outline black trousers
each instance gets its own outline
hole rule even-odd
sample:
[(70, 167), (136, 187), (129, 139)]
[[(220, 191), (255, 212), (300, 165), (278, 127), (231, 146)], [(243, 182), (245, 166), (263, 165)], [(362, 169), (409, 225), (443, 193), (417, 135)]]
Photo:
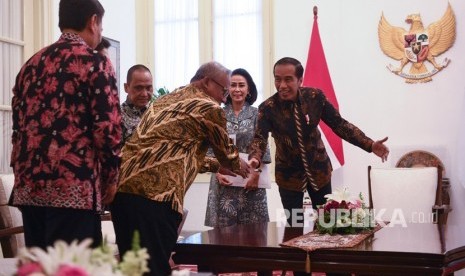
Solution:
[(62, 240), (70, 244), (74, 240), (81, 241), (90, 237), (93, 241), (92, 245), (94, 248), (99, 246), (102, 242), (101, 221), (100, 216), (96, 211), (90, 210), (85, 210), (66, 208), (28, 206), (27, 206), (21, 206), (25, 238), (26, 247), (31, 247), (36, 246), (44, 249), (48, 246), (52, 246), (56, 240)]
[(122, 258), (126, 252), (132, 248), (132, 242), (134, 233), (137, 229), (140, 235), (141, 247), (146, 248), (150, 256), (149, 263), (150, 275), (165, 276), (171, 274), (171, 269), (169, 261), (178, 237), (177, 229), (182, 219), (181, 214), (173, 210), (170, 202), (157, 202), (141, 196), (125, 193), (117, 193), (111, 207), (111, 211), (119, 253)]
[[(279, 188), (279, 192), (284, 209), (288, 211), (290, 215), (288, 216), (287, 220), (290, 226), (296, 223), (300, 224), (303, 223), (303, 218), (301, 219), (294, 218), (294, 214), (299, 214), (291, 211), (294, 209), (299, 211), (303, 209), (303, 203), (304, 191), (293, 191), (285, 189)], [(307, 186), (307, 190), (311, 199), (312, 203), (312, 208), (316, 209), (318, 205), (324, 204), (327, 200), (323, 197), (327, 194), (329, 194), (332, 192), (331, 183), (330, 183), (319, 190), (315, 192), (310, 186)], [(304, 272), (300, 272), (294, 271), (294, 276), (304, 276), (311, 275)], [(339, 273), (326, 273), (327, 276), (344, 275), (349, 275), (351, 274)]]
[[(295, 191), (279, 188), (280, 197), (284, 208), (289, 215), (287, 218), (287, 221), (290, 226), (295, 225), (299, 225), (303, 223), (303, 218), (294, 218), (294, 215), (300, 213), (302, 216), (303, 206), (304, 191)], [(319, 190), (315, 192), (312, 188), (308, 186), (307, 190), (311, 199), (313, 209), (316, 209), (318, 205), (324, 204), (327, 200), (323, 197), (327, 194), (330, 194), (332, 191), (331, 187), (331, 183), (330, 183)]]

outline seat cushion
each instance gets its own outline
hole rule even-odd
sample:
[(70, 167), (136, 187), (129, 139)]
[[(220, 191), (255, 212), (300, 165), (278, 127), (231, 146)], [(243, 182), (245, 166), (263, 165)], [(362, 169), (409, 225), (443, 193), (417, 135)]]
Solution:
[(372, 200), (375, 213), (379, 215), (384, 221), (400, 220), (404, 220), (408, 223), (418, 223), (433, 222), (433, 217), (432, 208), (435, 203), (436, 193), (436, 189), (438, 185), (438, 169), (435, 167), (426, 167), (422, 168), (372, 168), (370, 172)]
[[(14, 183), (14, 174), (0, 174), (0, 229), (2, 229), (19, 226), (23, 225), (22, 217), (21, 213), (18, 208), (14, 207), (8, 206), (8, 201), (12, 191)], [(9, 241), (9, 245), (13, 253), (16, 255), (18, 248), (25, 247), (24, 234), (18, 234), (12, 236)]]
[(5, 275), (16, 275), (18, 259), (14, 258), (0, 258), (0, 275), (4, 276)]

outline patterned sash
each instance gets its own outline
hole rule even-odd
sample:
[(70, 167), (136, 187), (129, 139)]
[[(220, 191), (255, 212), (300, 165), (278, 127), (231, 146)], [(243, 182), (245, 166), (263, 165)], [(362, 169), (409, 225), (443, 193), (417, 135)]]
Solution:
[(297, 104), (295, 102), (294, 107), (294, 116), (297, 134), (299, 151), (300, 151), (301, 158), (305, 172), (305, 175), (302, 181), (303, 186), (302, 187), (302, 191), (305, 191), (308, 185), (310, 184), (315, 191), (319, 190), (315, 183), (310, 170), (310, 166), (306, 157), (306, 153), (304, 143), (303, 141), (302, 126), (299, 114), (299, 109)]

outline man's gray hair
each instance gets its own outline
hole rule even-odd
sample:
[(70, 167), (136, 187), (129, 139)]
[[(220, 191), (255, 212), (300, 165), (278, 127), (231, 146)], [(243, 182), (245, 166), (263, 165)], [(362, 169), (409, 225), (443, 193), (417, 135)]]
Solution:
[(224, 66), (218, 62), (214, 61), (211, 61), (200, 66), (196, 73), (192, 78), (190, 82), (194, 82), (203, 79), (204, 77), (208, 77), (213, 79), (217, 79), (218, 78), (223, 74), (231, 75), (231, 70), (228, 69)]

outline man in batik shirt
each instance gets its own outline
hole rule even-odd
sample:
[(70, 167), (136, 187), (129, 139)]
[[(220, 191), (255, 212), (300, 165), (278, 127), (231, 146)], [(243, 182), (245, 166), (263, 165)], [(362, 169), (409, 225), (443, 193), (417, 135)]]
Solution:
[(127, 100), (121, 104), (122, 120), (123, 143), (130, 137), (138, 124), (144, 112), (145, 112), (153, 94), (153, 79), (150, 70), (145, 66), (141, 64), (133, 65), (128, 71), (127, 76), (127, 81), (124, 85), (125, 92), (127, 93)]
[[(318, 128), (320, 121), (325, 122), (338, 136), (368, 152), (372, 152), (381, 158), (384, 163), (390, 151), (384, 144), (388, 137), (376, 142), (365, 135), (359, 128), (342, 118), (338, 111), (327, 99), (321, 90), (313, 88), (301, 87), (304, 69), (299, 61), (293, 58), (285, 57), (276, 62), (273, 72), (277, 92), (262, 103), (259, 107), (254, 139), (251, 145), (249, 153), (252, 167), (257, 167), (266, 150), (268, 136), (271, 131), (276, 145), (276, 154), (275, 175), (284, 209), (289, 212), (288, 221), (291, 225), (302, 221), (293, 219), (293, 209), (302, 211), (304, 191), (308, 191), (312, 201), (313, 208), (325, 203), (325, 195), (331, 192), (331, 177), (332, 167)], [(300, 128), (298, 132), (297, 122)]]
[(113, 199), (117, 187), (119, 171), (119, 148), (121, 137), (121, 117), (119, 109), (119, 101), (114, 70), (109, 59), (94, 49), (100, 43), (104, 8), (97, 0), (61, 0), (59, 6), (59, 24), (62, 34), (57, 42), (39, 51), (22, 67), (16, 79), (12, 100), (13, 124), (11, 165), (15, 176), (15, 182), (10, 203), (22, 209), (26, 246), (38, 246), (44, 249), (58, 240), (70, 241), (92, 238), (94, 246), (98, 246), (102, 240), (100, 214), (104, 204), (109, 204)]
[[(199, 172), (217, 172), (222, 165), (221, 173), (232, 174), (227, 168), (244, 177), (248, 175), (248, 164), (240, 158), (237, 149), (229, 138), (226, 129), (226, 119), (220, 103), (225, 101), (229, 91), (230, 71), (217, 62), (211, 62), (201, 66), (189, 85), (182, 87), (155, 101), (144, 114), (133, 134), (126, 142), (122, 150), (122, 162), (119, 188), (111, 208), (112, 216), (120, 255), (131, 249), (133, 232), (138, 229), (142, 246), (147, 248), (150, 256), (149, 267), (152, 275), (170, 275), (169, 259), (178, 237), (177, 229), (182, 217), (185, 194)], [(205, 158), (209, 146), (213, 149), (217, 159)]]

